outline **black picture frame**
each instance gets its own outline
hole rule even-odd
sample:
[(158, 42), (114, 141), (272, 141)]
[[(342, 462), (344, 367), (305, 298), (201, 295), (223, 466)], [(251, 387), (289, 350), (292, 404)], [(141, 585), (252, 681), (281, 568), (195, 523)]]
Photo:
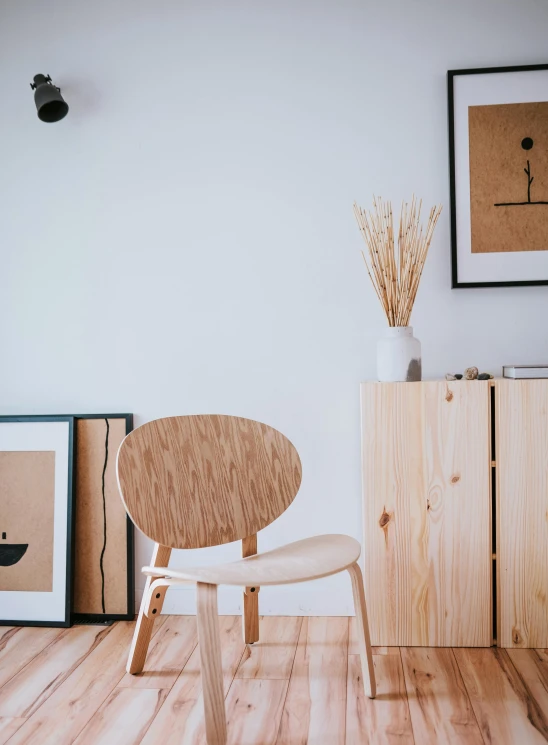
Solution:
[(19, 416), (0, 416), (0, 423), (64, 422), (69, 424), (68, 435), (68, 466), (67, 489), (67, 533), (65, 587), (64, 620), (60, 621), (16, 619), (0, 619), (0, 626), (19, 626), (40, 627), (67, 628), (72, 625), (71, 613), (72, 607), (72, 592), (74, 545), (74, 457), (75, 453), (74, 440), (74, 417), (70, 415), (23, 415)]
[(447, 75), (449, 148), (450, 203), (451, 245), (451, 289), (462, 289), (496, 287), (518, 287), (548, 285), (548, 279), (484, 282), (486, 281), (470, 282), (459, 282), (458, 267), (457, 244), (456, 183), (455, 150), (455, 133), (454, 118), (455, 114), (454, 95), (455, 78), (459, 76), (498, 73), (530, 72), (531, 71), (548, 70), (548, 63), (531, 65), (513, 66), (448, 70)]
[[(102, 614), (72, 612), (72, 624), (109, 624), (116, 621), (132, 621), (135, 617), (135, 567), (134, 544), (134, 524), (126, 514), (126, 541), (127, 549), (126, 553), (127, 569), (127, 612), (123, 614), (106, 613)], [(125, 413), (104, 413), (99, 414), (77, 414), (73, 415), (75, 422), (84, 419), (124, 419), (126, 423), (126, 437), (133, 429), (134, 425), (133, 414)]]

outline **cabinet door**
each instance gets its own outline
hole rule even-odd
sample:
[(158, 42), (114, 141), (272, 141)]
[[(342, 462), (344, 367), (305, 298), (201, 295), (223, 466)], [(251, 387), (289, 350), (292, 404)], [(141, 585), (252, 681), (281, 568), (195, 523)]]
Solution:
[(493, 637), (492, 602), (490, 407), (490, 383), (481, 381), (389, 383), (362, 383), (362, 448), (365, 582), (372, 637), (374, 645), (473, 646), (491, 646)]
[(548, 380), (501, 380), (496, 383), (497, 436), (496, 445), (497, 497), (496, 501), (497, 525), (497, 640), (501, 647), (548, 647)]

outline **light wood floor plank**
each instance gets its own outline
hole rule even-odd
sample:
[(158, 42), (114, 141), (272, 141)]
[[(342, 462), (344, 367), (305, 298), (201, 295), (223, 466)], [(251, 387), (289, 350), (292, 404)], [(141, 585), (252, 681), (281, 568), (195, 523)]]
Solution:
[[(220, 617), (223, 677), (230, 745), (413, 745), (481, 745), (539, 745), (548, 743), (548, 650), (452, 649), (406, 648), (373, 648), (379, 695), (372, 701), (364, 696), (352, 618), (262, 618), (260, 642), (246, 651), (241, 635), (241, 617)], [(199, 651), (195, 644), (195, 618), (161, 616), (156, 623), (145, 675), (128, 681), (124, 673), (134, 623), (119, 623), (110, 628), (79, 625), (71, 629), (0, 628), (0, 732), (1, 745), (205, 745)]]
[(101, 626), (77, 626), (63, 631), (48, 647), (42, 651), (1, 689), (0, 702), (0, 716), (17, 717), (30, 717), (109, 633), (112, 627), (108, 628)]
[(456, 745), (460, 743), (468, 745), (482, 745), (483, 741), (452, 650), (447, 648), (431, 648), (414, 647), (401, 649), (410, 712), (415, 742), (421, 745)]
[(25, 723), (26, 719), (14, 717), (0, 717), (0, 745), (4, 745), (23, 724)]
[(260, 641), (246, 647), (235, 678), (242, 679), (256, 678), (262, 680), (273, 679), (289, 680), (294, 660), (302, 622), (302, 617), (263, 617), (260, 621)]
[(527, 691), (528, 696), (534, 699), (545, 716), (548, 716), (548, 654), (546, 650), (526, 649), (507, 649), (506, 652), (517, 671)]
[(548, 743), (548, 712), (543, 712), (536, 700), (529, 696), (526, 688), (504, 649), (490, 649), (455, 649), (455, 655), (482, 732), (485, 743), (496, 745), (538, 745)]
[(190, 657), (198, 642), (196, 620), (195, 616), (169, 616), (165, 622), (153, 636), (143, 672), (136, 675), (126, 674), (119, 684), (120, 687), (143, 688), (154, 688), (168, 690), (172, 687), (180, 673)]
[(278, 732), (288, 685), (288, 680), (272, 679), (267, 680), (253, 679), (235, 679), (231, 687), (226, 701), (228, 740), (228, 745), (276, 745)]
[(278, 745), (345, 745), (346, 689), (348, 658), (348, 618), (326, 618), (312, 617), (303, 619), (294, 665), (283, 711), (280, 729), (277, 741)]
[(20, 627), (6, 626), (0, 626), (0, 658), (9, 640), (17, 633), (22, 629)]
[(365, 696), (359, 654), (349, 656), (347, 692), (346, 745), (414, 745), (414, 741), (406, 692), (405, 682), (400, 654), (374, 654), (374, 661), (377, 684), (377, 698), (372, 700)]
[(21, 670), (38, 654), (56, 639), (62, 633), (64, 629), (54, 628), (28, 627), (0, 627), (0, 688)]
[[(175, 684), (143, 740), (142, 745), (205, 745), (204, 717), (201, 682), (199, 649), (196, 648)], [(241, 616), (220, 616), (219, 621), (221, 644), (223, 681), (225, 696), (229, 689), (239, 665), (245, 646), (242, 639)]]
[(133, 635), (134, 623), (122, 622), (117, 624), (107, 636), (64, 682), (25, 723), (17, 732), (9, 745), (71, 745), (82, 730), (120, 680), (125, 673), (127, 654)]
[(75, 745), (139, 745), (166, 698), (168, 692), (161, 689), (125, 688), (116, 688), (89, 722), (80, 735), (74, 742)]

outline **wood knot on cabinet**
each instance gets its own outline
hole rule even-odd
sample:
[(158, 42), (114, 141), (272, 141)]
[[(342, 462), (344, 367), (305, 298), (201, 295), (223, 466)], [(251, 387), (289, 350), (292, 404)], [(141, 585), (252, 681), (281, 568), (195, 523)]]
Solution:
[(454, 395), (452, 391), (447, 387), (445, 398), (445, 399), (447, 402), (451, 402), (453, 399)]
[(384, 533), (385, 545), (388, 550), (389, 542), (389, 537), (388, 532), (389, 526), (392, 516), (391, 514), (387, 512), (385, 507), (383, 507), (383, 512), (379, 520), (379, 525)]
[(460, 475), (458, 474), (456, 474), (451, 477), (451, 483), (454, 484), (458, 483), (460, 480)]
[(390, 521), (391, 517), (389, 513), (387, 513), (385, 507), (379, 521), (379, 526), (384, 530)]
[(523, 644), (523, 639), (520, 632), (519, 631), (516, 627), (513, 627), (512, 632), (512, 641), (514, 645), (519, 645)]

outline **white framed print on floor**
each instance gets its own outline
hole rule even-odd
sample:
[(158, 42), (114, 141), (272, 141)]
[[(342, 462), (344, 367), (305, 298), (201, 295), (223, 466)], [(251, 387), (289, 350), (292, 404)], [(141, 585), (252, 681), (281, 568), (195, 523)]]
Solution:
[(548, 284), (548, 64), (448, 71), (449, 150), (450, 164), (452, 265), (452, 288), (461, 288), (542, 285)]
[(74, 420), (71, 416), (26, 416), (17, 417), (1, 416), (0, 421), (0, 625), (20, 625), (66, 627), (71, 624), (71, 581), (72, 547)]

